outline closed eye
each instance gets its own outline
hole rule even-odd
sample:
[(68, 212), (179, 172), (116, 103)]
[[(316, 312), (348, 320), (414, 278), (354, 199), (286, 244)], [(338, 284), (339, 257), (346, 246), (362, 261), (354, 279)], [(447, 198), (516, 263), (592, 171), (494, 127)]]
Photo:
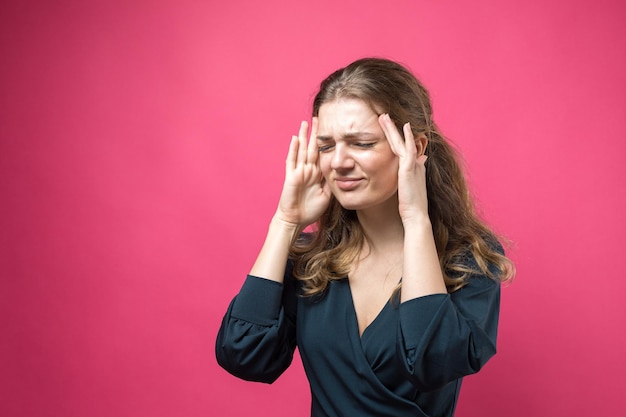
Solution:
[(335, 146), (333, 145), (318, 145), (318, 150), (321, 154), (322, 153), (326, 152), (330, 150)]
[(374, 147), (375, 143), (376, 142), (363, 143), (357, 142), (359, 143), (355, 143), (354, 145), (361, 148), (370, 148)]

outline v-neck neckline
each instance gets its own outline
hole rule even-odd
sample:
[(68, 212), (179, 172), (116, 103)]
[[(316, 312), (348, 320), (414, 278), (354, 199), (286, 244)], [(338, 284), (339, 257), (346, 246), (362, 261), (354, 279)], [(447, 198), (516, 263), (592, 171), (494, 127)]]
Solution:
[(391, 303), (391, 299), (388, 299), (380, 310), (376, 315), (372, 321), (363, 329), (363, 332), (360, 331), (359, 324), (358, 316), (357, 314), (353, 296), (349, 281), (349, 277), (344, 278), (347, 289), (347, 295), (351, 308), (352, 318), (355, 325), (356, 330), (356, 334), (359, 340), (362, 341), (366, 333), (369, 333), (370, 329), (378, 322), (385, 311), (387, 310)]

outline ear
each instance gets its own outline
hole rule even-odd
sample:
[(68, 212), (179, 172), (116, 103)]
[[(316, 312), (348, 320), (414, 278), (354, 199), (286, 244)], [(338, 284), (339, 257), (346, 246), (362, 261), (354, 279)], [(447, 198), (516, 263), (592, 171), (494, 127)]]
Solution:
[(424, 154), (426, 150), (426, 148), (428, 144), (428, 140), (424, 133), (418, 135), (415, 139), (416, 146), (417, 150), (417, 156), (420, 156)]

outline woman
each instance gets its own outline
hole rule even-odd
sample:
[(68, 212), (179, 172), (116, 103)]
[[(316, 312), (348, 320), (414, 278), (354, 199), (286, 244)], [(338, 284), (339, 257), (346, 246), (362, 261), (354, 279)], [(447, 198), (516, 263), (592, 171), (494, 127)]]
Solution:
[[(454, 149), (446, 142), (433, 121), (429, 93), (407, 69), (391, 61), (367, 57), (339, 70), (324, 80), (314, 100), (311, 130), (304, 121), (289, 147), (284, 187), (263, 247), (242, 288), (225, 315), (216, 344), (217, 362), (234, 375), (247, 380), (273, 382), (289, 365), (297, 345), (312, 389), (311, 416), (453, 416), (463, 376), (477, 372), (495, 352), (501, 281), (512, 278), (513, 266), (503, 253), (493, 232), (476, 216)], [(313, 223), (313, 233), (301, 233)]]

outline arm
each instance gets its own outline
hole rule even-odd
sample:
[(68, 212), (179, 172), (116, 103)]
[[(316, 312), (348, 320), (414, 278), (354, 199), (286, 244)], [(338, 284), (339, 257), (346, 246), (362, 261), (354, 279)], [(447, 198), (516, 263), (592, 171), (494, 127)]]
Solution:
[(296, 290), (294, 280), (291, 276), (292, 265), (288, 261), (288, 254), (295, 235), (300, 229), (317, 220), (328, 204), (330, 197), (329, 187), (322, 185), (317, 156), (318, 152), (315, 138), (317, 122), (314, 118), (311, 134), (312, 140), (307, 141), (308, 126), (306, 122), (301, 123), (299, 135), (292, 138), (286, 163), (286, 176), (277, 211), (270, 224), (264, 244), (240, 292), (230, 305), (221, 325), (216, 343), (216, 354), (219, 365), (234, 375), (243, 379), (271, 383), (290, 365), (295, 347)]
[(404, 139), (400, 134), (388, 114), (384, 114), (379, 117), (379, 122), (386, 136), (392, 150), (399, 157), (398, 188), (399, 212), (402, 219), (404, 230), (404, 247), (401, 303), (415, 298), (435, 294), (446, 294), (447, 292), (440, 265), (428, 212), (426, 185), (425, 165), (427, 157), (423, 153), (427, 145), (427, 138), (422, 135), (416, 139), (413, 135), (409, 123), (404, 124)]
[[(485, 276), (472, 276), (466, 286), (452, 294), (448, 294), (440, 265), (428, 212), (425, 167), (426, 157), (423, 153), (427, 145), (427, 138), (421, 135), (416, 139), (413, 135), (409, 124), (404, 124), (402, 137), (388, 115), (381, 115), (379, 120), (393, 151), (399, 158), (398, 187), (399, 211), (404, 227), (404, 257), (400, 312), (397, 346), (400, 360), (404, 363), (408, 377), (420, 391), (434, 390), (454, 380), (478, 371), (495, 352), (500, 290), (499, 283)], [(467, 263), (474, 263), (473, 258), (468, 258)]]

